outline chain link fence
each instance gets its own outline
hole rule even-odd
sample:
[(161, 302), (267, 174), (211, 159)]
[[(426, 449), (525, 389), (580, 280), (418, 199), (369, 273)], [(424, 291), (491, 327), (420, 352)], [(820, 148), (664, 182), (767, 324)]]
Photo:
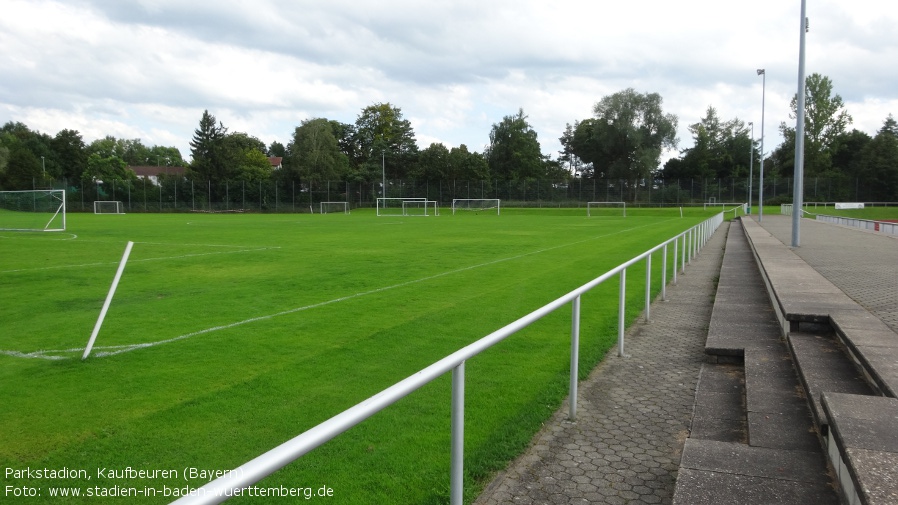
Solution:
[[(593, 179), (556, 182), (541, 180), (513, 181), (473, 181), (441, 180), (435, 181), (387, 180), (385, 189), (380, 181), (368, 182), (282, 180), (252, 181), (196, 181), (175, 177), (156, 179), (143, 178), (132, 181), (119, 180), (96, 182), (59, 180), (52, 183), (52, 189), (66, 189), (68, 210), (92, 212), (94, 200), (122, 201), (125, 212), (318, 212), (320, 202), (346, 201), (351, 208), (374, 208), (377, 198), (423, 197), (448, 207), (455, 198), (499, 198), (507, 207), (585, 207), (587, 202), (606, 201), (625, 201), (632, 206), (670, 206), (695, 205), (710, 202), (747, 202), (749, 198), (748, 178), (663, 180), (637, 182), (607, 179)], [(810, 178), (805, 181), (804, 199), (808, 202), (866, 201), (871, 191), (855, 181), (837, 181), (832, 179)], [(792, 202), (792, 178), (764, 178), (763, 196), (766, 206)], [(760, 181), (755, 179), (752, 189), (752, 204), (757, 205)], [(35, 189), (44, 189), (36, 182)]]

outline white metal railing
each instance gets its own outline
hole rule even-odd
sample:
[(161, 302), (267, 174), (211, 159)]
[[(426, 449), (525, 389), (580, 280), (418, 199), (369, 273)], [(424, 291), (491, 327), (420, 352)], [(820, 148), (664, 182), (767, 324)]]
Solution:
[(576, 416), (579, 357), (580, 300), (582, 295), (617, 275), (620, 281), (618, 308), (618, 356), (625, 357), (624, 349), (626, 272), (629, 267), (646, 259), (645, 320), (650, 321), (651, 257), (655, 252), (662, 251), (662, 265), (661, 298), (666, 300), (667, 254), (669, 245), (673, 245), (673, 284), (677, 282), (678, 249), (682, 247), (679, 259), (682, 272), (725, 219), (722, 212), (713, 217), (660, 244), (557, 299), (455, 352), (397, 383), (248, 462), (171, 503), (178, 504), (217, 504), (239, 494), (239, 490), (250, 486), (367, 419), (387, 407), (448, 372), (452, 371), (450, 477), (450, 504), (461, 505), (463, 496), (464, 389), (465, 361), (480, 353), (565, 305), (571, 303), (572, 313), (569, 417), (573, 420)]
[(829, 223), (859, 228), (872, 231), (880, 232), (886, 234), (898, 236), (898, 223), (894, 222), (870, 220), (837, 216), (817, 214), (815, 220)]

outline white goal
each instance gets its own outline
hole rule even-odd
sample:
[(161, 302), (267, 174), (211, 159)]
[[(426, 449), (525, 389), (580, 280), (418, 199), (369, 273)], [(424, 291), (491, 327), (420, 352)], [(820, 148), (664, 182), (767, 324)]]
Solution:
[(473, 211), (477, 212), (482, 211), (490, 211), (494, 210), (498, 216), (500, 213), (501, 199), (453, 199), (452, 204), (452, 210), (453, 216), (458, 211)]
[(427, 200), (410, 200), (402, 202), (403, 216), (439, 216), (439, 209), (437, 201)]
[(717, 207), (723, 208), (727, 208), (731, 209), (737, 207), (747, 208), (747, 204), (738, 202), (716, 202), (716, 198), (710, 197), (708, 202), (703, 203), (703, 210), (713, 209)]
[(94, 210), (94, 214), (124, 214), (122, 202), (120, 201), (94, 201), (93, 204)]
[(424, 198), (377, 198), (377, 216), (420, 216), (439, 215), (438, 203)]
[(590, 217), (600, 216), (617, 217), (626, 217), (626, 202), (587, 202), (587, 216)]
[(350, 214), (349, 206), (348, 202), (344, 201), (335, 202), (320, 202), (320, 214), (337, 213)]
[(64, 190), (28, 190), (24, 191), (0, 191), (0, 230), (7, 231), (64, 231), (66, 227), (66, 202)]

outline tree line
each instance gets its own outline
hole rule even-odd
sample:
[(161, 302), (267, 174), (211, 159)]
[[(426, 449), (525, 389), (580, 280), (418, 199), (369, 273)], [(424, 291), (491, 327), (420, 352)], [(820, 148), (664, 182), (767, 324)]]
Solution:
[[(245, 132), (232, 132), (206, 109), (190, 142), (191, 160), (188, 164), (175, 147), (146, 146), (138, 139), (119, 139), (109, 136), (86, 144), (78, 131), (65, 129), (53, 136), (32, 130), (20, 122), (7, 122), (0, 130), (0, 189), (28, 189), (59, 180), (89, 182), (116, 180), (136, 182), (137, 176), (127, 167), (147, 165), (187, 167), (186, 179), (216, 184), (225, 181), (276, 181), (374, 183), (382, 179), (504, 181), (620, 180), (632, 200), (639, 187), (678, 180), (745, 178), (762, 157), (752, 125), (738, 118), (722, 119), (714, 106), (708, 106), (705, 116), (687, 127), (694, 144), (661, 166), (663, 152), (677, 147), (677, 116), (664, 112), (662, 97), (656, 93), (642, 93), (630, 88), (604, 97), (594, 105), (591, 116), (568, 124), (559, 139), (563, 150), (553, 159), (542, 152), (538, 137), (522, 108), (492, 125), (488, 143), (480, 153), (464, 145), (448, 148), (439, 142), (420, 149), (413, 128), (398, 106), (378, 102), (362, 109), (354, 123), (349, 124), (325, 118), (306, 119), (296, 126), (287, 144), (265, 142)], [(805, 176), (829, 178), (851, 195), (851, 183), (875, 184), (875, 200), (898, 201), (898, 125), (890, 113), (875, 136), (848, 127), (853, 121), (828, 77), (813, 73), (806, 81)], [(784, 121), (778, 126), (785, 141), (766, 156), (765, 171), (789, 178), (794, 168), (796, 98), (792, 100), (791, 124)], [(268, 157), (282, 157), (281, 168), (273, 169)]]

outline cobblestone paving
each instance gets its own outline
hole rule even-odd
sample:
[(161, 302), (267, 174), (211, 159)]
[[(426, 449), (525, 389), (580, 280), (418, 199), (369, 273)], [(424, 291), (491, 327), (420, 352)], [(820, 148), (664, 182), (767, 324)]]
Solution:
[[(894, 331), (898, 332), (898, 238), (891, 236), (825, 223), (804, 219), (801, 223), (799, 247), (792, 250), (801, 258), (845, 293), (879, 318)], [(792, 244), (792, 217), (779, 215), (765, 216), (760, 224), (788, 247)]]
[(698, 257), (688, 264), (677, 285), (667, 287), (668, 301), (652, 303), (651, 323), (637, 322), (625, 335), (626, 358), (618, 358), (616, 348), (599, 364), (586, 381), (581, 382), (576, 423), (567, 420), (568, 406), (563, 406), (535, 438), (531, 448), (493, 481), (476, 501), (477, 505), (536, 504), (670, 504), (672, 500), (681, 453), (691, 420), (697, 380), (704, 356), (704, 347), (728, 225), (724, 224), (714, 235)]

